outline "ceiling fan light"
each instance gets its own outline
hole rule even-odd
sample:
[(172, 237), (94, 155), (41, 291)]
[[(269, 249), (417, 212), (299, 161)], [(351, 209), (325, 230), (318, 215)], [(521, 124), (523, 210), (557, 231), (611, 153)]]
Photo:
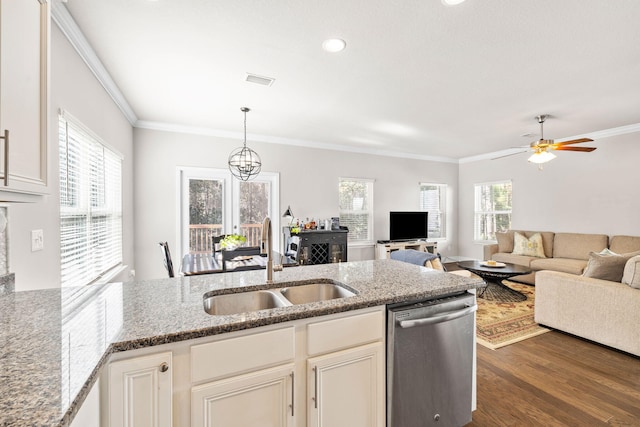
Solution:
[(552, 160), (557, 157), (556, 156), (556, 155), (546, 150), (544, 151), (535, 152), (535, 153), (529, 157), (528, 161), (533, 163), (540, 164), (545, 163)]

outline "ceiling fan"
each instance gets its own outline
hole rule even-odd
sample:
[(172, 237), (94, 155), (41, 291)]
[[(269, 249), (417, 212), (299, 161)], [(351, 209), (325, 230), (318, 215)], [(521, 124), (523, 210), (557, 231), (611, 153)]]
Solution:
[[(593, 141), (592, 139), (586, 138), (582, 138), (555, 143), (553, 139), (544, 139), (543, 124), (550, 115), (540, 115), (535, 117), (540, 125), (540, 139), (531, 143), (529, 147), (533, 153), (529, 158), (528, 161), (533, 163), (540, 164), (548, 162), (557, 156), (550, 151), (560, 150), (558, 151), (566, 151), (589, 152), (594, 151), (597, 147), (576, 147), (571, 145), (575, 144)], [(513, 153), (508, 155), (519, 154), (520, 153)]]

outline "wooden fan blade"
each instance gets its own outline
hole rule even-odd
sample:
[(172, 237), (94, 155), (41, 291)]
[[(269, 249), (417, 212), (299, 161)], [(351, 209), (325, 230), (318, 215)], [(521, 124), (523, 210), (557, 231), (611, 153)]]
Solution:
[(557, 147), (553, 147), (554, 150), (565, 151), (571, 151), (586, 152), (590, 152), (596, 150), (596, 147), (566, 147), (561, 146)]
[(593, 141), (592, 139), (586, 138), (582, 138), (580, 139), (572, 140), (568, 141), (560, 142), (552, 144), (554, 146), (562, 146), (567, 145)]

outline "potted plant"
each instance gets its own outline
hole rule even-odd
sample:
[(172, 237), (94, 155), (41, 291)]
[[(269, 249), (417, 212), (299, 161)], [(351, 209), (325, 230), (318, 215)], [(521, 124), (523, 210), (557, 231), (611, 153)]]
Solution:
[(241, 235), (235, 234), (231, 234), (225, 236), (220, 242), (220, 247), (227, 250), (233, 250), (243, 245), (246, 241), (246, 237)]

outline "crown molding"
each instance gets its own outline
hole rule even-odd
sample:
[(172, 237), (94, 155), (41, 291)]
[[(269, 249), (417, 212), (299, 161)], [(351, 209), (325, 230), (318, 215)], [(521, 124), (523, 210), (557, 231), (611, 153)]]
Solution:
[[(283, 145), (347, 152), (402, 158), (457, 164), (458, 160), (453, 158), (434, 156), (429, 156), (385, 150), (346, 146), (336, 144), (322, 143), (314, 141), (286, 138), (257, 134), (247, 134), (247, 139), (260, 142)], [(170, 132), (192, 134), (232, 139), (243, 140), (244, 134), (240, 132), (233, 132), (201, 127), (186, 126), (168, 123), (138, 120), (134, 125), (136, 128)]]
[(138, 121), (137, 116), (101, 61), (65, 6), (57, 0), (52, 2), (52, 18), (106, 91), (110, 96), (132, 126)]
[[(596, 140), (604, 139), (609, 137), (627, 134), (631, 133), (640, 132), (640, 123), (638, 123), (592, 132), (554, 140), (556, 142), (562, 142), (582, 138), (590, 138)], [(459, 159), (459, 163), (462, 164), (485, 160), (489, 160), (520, 153), (527, 152), (525, 148), (512, 149), (504, 150), (467, 157)]]

